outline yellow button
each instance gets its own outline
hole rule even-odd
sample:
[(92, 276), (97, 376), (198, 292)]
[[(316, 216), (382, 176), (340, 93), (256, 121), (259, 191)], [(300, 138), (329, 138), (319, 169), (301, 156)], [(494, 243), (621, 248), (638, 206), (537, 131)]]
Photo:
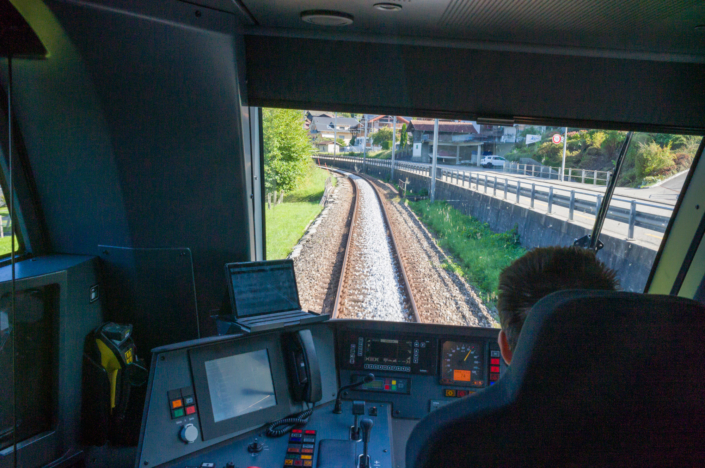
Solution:
[(312, 456), (310, 455), (301, 455), (301, 459), (304, 460), (308, 460), (312, 459)]
[(396, 385), (396, 380), (392, 380), (392, 385)]
[(303, 467), (304, 466), (308, 466), (308, 467), (312, 466), (312, 461), (304, 461)]
[(285, 465), (293, 465), (293, 460), (289, 459), (285, 460)]
[(446, 389), (445, 392), (445, 396), (448, 397), (455, 397), (456, 395), (456, 390), (450, 389)]

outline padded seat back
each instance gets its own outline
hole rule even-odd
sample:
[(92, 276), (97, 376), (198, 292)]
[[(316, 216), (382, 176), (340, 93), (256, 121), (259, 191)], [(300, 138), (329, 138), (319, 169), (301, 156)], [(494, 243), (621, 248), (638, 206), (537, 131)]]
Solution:
[(545, 298), (536, 304), (528, 316), (520, 336), (511, 365), (499, 381), (491, 387), (431, 413), (417, 425), (407, 444), (407, 467), (566, 466), (647, 466), (666, 465), (705, 466), (705, 306), (696, 302), (671, 296), (652, 296), (633, 293), (594, 291), (561, 291)]

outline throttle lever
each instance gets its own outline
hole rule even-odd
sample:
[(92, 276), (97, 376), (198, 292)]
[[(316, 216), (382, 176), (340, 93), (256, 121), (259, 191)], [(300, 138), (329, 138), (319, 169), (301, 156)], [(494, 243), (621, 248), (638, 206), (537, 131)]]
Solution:
[(372, 429), (374, 422), (370, 419), (364, 418), (360, 423), (362, 433), (363, 445), (363, 453), (360, 458), (359, 468), (370, 468), (370, 460), (368, 448), (369, 443)]

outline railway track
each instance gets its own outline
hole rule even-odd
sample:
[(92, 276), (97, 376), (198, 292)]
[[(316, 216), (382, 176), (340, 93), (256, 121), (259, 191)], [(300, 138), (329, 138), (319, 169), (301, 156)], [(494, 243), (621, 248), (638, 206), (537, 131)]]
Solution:
[(382, 320), (420, 322), (418, 311), (386, 209), (379, 191), (370, 178), (360, 174), (330, 169), (347, 176), (350, 180), (353, 187), (353, 205), (348, 229), (344, 255), (332, 318), (368, 318)]

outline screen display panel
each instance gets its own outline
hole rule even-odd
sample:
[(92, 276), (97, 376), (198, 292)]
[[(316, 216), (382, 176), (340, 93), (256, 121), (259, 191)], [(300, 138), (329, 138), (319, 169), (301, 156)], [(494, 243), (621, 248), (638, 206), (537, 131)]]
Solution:
[(276, 399), (269, 360), (268, 353), (266, 349), (230, 356), (205, 362), (205, 369), (213, 415), (213, 421), (216, 423), (276, 405)]
[(258, 263), (247, 265), (233, 265), (228, 268), (234, 311), (238, 317), (244, 317), (293, 310), (300, 310), (300, 306), (292, 261), (265, 263)]
[(371, 338), (367, 339), (365, 353), (365, 363), (370, 363), (388, 365), (400, 365), (407, 366), (411, 364), (412, 360), (412, 350), (413, 348), (412, 341), (392, 339)]

